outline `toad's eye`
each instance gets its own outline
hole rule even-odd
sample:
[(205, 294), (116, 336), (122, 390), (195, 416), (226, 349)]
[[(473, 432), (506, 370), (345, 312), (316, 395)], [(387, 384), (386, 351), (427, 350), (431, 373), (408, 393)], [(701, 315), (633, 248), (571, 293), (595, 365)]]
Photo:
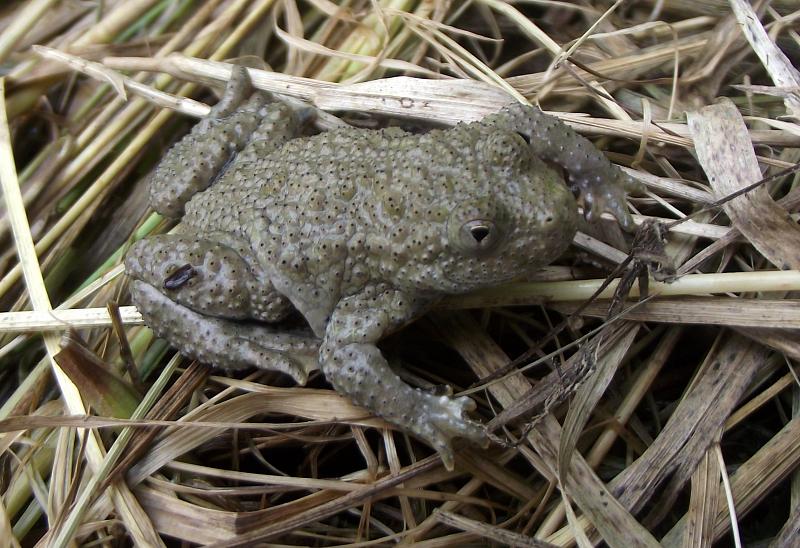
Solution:
[(499, 231), (493, 221), (480, 219), (482, 220), (472, 220), (462, 224), (459, 233), (458, 242), (460, 247), (464, 250), (473, 254), (480, 255), (494, 248), (499, 240)]
[(480, 258), (502, 251), (503, 243), (508, 235), (509, 219), (505, 207), (491, 196), (477, 196), (460, 202), (452, 210), (447, 222), (447, 240), (454, 249), (466, 256)]
[(526, 142), (526, 144), (530, 145), (531, 139), (529, 135), (519, 131), (515, 132)]

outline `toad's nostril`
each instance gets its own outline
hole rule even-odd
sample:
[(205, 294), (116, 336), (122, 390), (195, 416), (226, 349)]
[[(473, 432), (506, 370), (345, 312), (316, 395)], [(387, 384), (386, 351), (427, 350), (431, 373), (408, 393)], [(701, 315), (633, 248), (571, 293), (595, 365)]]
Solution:
[(473, 237), (476, 241), (476, 242), (481, 243), (485, 238), (489, 236), (490, 230), (488, 226), (482, 225), (478, 225), (470, 228), (470, 232)]

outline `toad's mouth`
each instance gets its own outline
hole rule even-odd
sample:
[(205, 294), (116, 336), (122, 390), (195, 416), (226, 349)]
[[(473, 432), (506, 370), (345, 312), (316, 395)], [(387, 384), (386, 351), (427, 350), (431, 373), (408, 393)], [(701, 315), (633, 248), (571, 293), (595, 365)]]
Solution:
[(444, 270), (443, 275), (448, 281), (459, 286), (458, 291), (462, 293), (508, 282), (520, 276), (520, 267), (513, 261), (509, 261), (502, 253), (496, 257), (488, 259), (474, 259), (462, 261), (453, 268)]

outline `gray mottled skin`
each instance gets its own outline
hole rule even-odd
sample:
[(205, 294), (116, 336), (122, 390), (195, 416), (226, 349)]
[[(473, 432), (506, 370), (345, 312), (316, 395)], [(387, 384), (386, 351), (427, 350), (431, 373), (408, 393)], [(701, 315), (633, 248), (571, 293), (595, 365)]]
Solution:
[[(443, 295), (461, 293), (503, 282), (548, 264), (565, 250), (577, 229), (576, 201), (562, 179), (543, 159), (559, 164), (569, 173), (570, 183), (595, 212), (606, 209), (628, 224), (624, 203), (625, 176), (587, 141), (562, 124), (533, 107), (511, 106), (478, 122), (416, 136), (399, 130), (336, 129), (309, 138), (294, 138), (303, 115), (259, 92), (239, 106), (249, 84), (245, 71), (238, 71), (221, 102), (164, 159), (151, 178), (153, 207), (169, 216), (183, 215), (177, 234), (152, 237), (137, 243), (126, 256), (126, 269), (133, 278), (132, 298), (151, 327), (187, 355), (228, 369), (255, 366), (284, 371), (303, 383), (306, 374), (292, 356), (317, 351), (323, 372), (338, 391), (380, 416), (420, 436), (438, 450), (448, 467), (453, 467), (452, 437), (484, 441), (483, 429), (463, 414), (473, 406), (471, 399), (434, 395), (408, 386), (391, 371), (375, 342), (418, 316)], [(294, 308), (303, 315), (318, 338), (277, 331), (266, 323), (281, 320)]]

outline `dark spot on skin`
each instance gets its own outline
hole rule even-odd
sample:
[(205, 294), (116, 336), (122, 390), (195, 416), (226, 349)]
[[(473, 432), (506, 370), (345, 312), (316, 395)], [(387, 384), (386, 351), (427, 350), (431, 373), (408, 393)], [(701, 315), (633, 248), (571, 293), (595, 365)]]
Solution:
[(174, 290), (178, 289), (187, 283), (198, 274), (196, 270), (191, 264), (185, 264), (179, 268), (164, 280), (163, 287), (168, 290)]

